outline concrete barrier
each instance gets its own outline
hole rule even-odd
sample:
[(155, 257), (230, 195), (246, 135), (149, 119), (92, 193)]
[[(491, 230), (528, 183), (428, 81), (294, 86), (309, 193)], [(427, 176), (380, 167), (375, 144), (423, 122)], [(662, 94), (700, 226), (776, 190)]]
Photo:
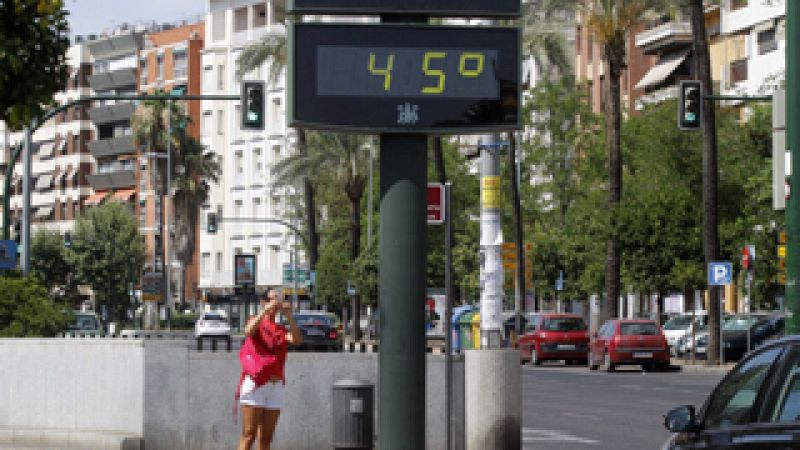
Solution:
[[(133, 448), (131, 442), (142, 442), (146, 450), (215, 450), (235, 447), (241, 426), (233, 420), (234, 395), (240, 371), (237, 352), (196, 352), (185, 341), (150, 339), (0, 339), (0, 361), (4, 362), (0, 375), (0, 447), (22, 441), (20, 436), (35, 436), (39, 439), (62, 440), (63, 448), (76, 439), (95, 439), (95, 444), (83, 448), (109, 448), (106, 443), (121, 435), (125, 443), (113, 448)], [(291, 352), (287, 363), (286, 408), (282, 411), (272, 450), (316, 450), (330, 448), (332, 383), (342, 379), (361, 379), (377, 383), (377, 353), (319, 353)], [(444, 356), (428, 355), (427, 376), (426, 449), (444, 449), (445, 436), (444, 389)], [(454, 363), (456, 417), (464, 417), (463, 360)], [(463, 420), (454, 427), (463, 429)]]
[(504, 349), (490, 350), (465, 350), (466, 434), (466, 450), (521, 450), (521, 377), (519, 363), (519, 354), (517, 350)]

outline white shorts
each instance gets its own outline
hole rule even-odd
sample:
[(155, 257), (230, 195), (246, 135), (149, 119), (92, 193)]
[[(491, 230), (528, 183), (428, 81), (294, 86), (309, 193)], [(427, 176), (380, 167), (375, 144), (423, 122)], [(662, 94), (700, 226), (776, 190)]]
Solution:
[(282, 408), (284, 401), (284, 385), (282, 380), (271, 381), (261, 386), (256, 389), (255, 383), (249, 376), (245, 376), (240, 391), (240, 404), (268, 409), (274, 409), (278, 410)]

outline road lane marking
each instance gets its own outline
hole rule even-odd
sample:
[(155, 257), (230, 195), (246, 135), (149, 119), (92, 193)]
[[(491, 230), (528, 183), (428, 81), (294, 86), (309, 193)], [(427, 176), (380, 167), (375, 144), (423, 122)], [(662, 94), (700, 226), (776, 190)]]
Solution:
[(571, 442), (590, 445), (595, 445), (600, 443), (600, 441), (576, 436), (557, 430), (548, 430), (528, 428), (523, 428), (522, 431), (523, 435), (522, 442)]
[(562, 412), (561, 414), (565, 416), (583, 419), (593, 420), (594, 421), (598, 421), (602, 420), (601, 418), (594, 415), (568, 412)]

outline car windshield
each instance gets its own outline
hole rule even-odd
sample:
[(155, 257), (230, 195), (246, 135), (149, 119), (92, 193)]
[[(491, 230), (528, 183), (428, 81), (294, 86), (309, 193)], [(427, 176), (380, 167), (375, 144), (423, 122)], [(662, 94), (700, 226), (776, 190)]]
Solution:
[(320, 315), (296, 315), (294, 316), (296, 323), (300, 326), (313, 326), (318, 325), (329, 326), (333, 326), (331, 317)]
[(97, 321), (95, 317), (91, 316), (77, 316), (76, 318), (75, 329), (80, 330), (93, 330), (98, 329)]
[(685, 330), (689, 328), (692, 321), (691, 316), (678, 316), (670, 319), (664, 324), (663, 329), (666, 330)]
[(649, 323), (645, 322), (643, 323), (622, 323), (620, 326), (620, 335), (657, 335), (658, 331), (655, 323)]
[(564, 332), (573, 331), (582, 331), (587, 329), (585, 322), (580, 318), (548, 318), (543, 321), (542, 326), (542, 331), (560, 331)]
[(757, 317), (753, 317), (740, 316), (736, 317), (733, 317), (726, 321), (723, 326), (723, 330), (728, 331), (742, 331), (747, 330), (755, 323), (760, 319)]

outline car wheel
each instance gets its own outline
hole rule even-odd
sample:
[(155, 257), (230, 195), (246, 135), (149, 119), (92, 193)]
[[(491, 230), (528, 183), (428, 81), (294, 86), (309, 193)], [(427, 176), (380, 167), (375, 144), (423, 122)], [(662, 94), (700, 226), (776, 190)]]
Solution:
[(613, 372), (615, 369), (615, 365), (611, 362), (611, 358), (609, 353), (607, 350), (604, 354), (603, 363), (603, 370), (609, 372)]
[(539, 366), (541, 365), (541, 361), (538, 357), (538, 355), (535, 347), (532, 347), (531, 349), (530, 364), (535, 366)]

